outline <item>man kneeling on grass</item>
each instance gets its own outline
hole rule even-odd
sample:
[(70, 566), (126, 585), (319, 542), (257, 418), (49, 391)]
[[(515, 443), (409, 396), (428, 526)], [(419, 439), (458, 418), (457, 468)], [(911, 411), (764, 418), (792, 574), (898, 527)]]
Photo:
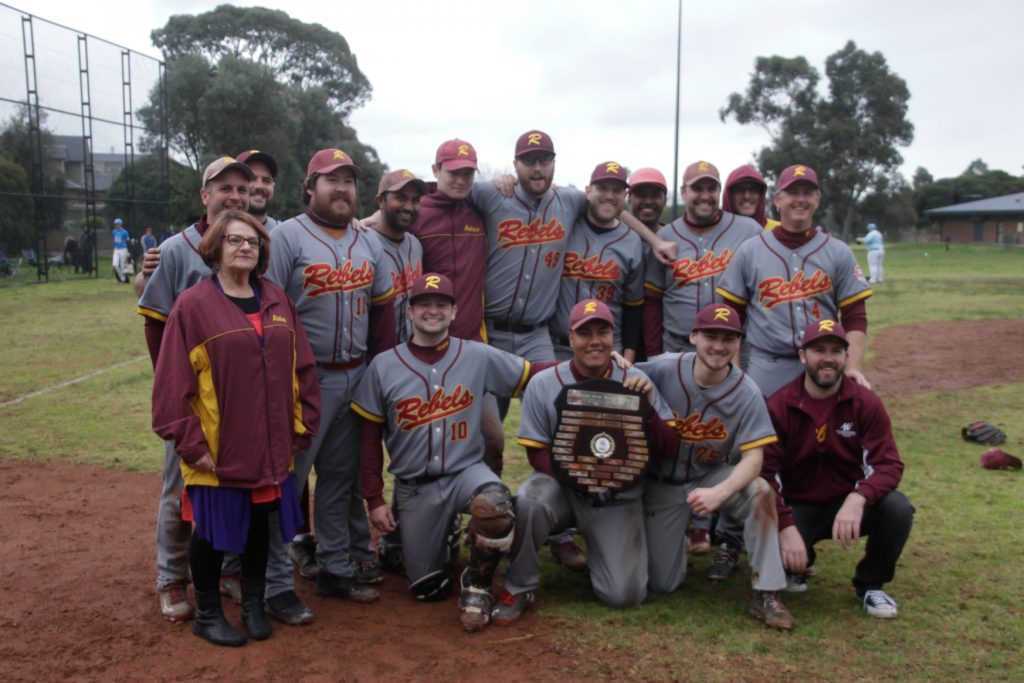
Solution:
[(895, 566), (911, 531), (914, 509), (908, 499), (897, 490), (904, 467), (897, 450), (888, 415), (877, 395), (844, 376), (849, 346), (844, 328), (834, 320), (819, 320), (806, 326), (799, 355), (805, 373), (773, 394), (767, 404), (779, 441), (766, 447), (762, 475), (777, 492), (780, 549), (787, 576), (787, 592), (807, 591), (807, 576), (815, 561), (814, 544), (830, 537), (846, 549), (863, 534), (868, 536), (865, 555), (856, 568), (853, 585), (869, 616), (889, 619), (897, 617), (897, 604), (881, 587), (894, 578)]

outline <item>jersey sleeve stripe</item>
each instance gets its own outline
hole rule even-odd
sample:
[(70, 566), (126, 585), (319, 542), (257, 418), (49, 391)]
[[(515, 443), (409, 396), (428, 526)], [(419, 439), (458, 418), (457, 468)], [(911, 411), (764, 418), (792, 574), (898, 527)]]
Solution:
[(379, 424), (385, 424), (385, 418), (377, 415), (361, 407), (354, 400), (350, 404), (351, 409), (366, 420)]
[(843, 300), (838, 303), (839, 308), (842, 308), (856, 302), (867, 298), (873, 295), (873, 290), (867, 289)]
[(727, 291), (721, 287), (716, 287), (716, 291), (717, 293), (730, 301), (743, 306), (747, 306), (749, 302), (746, 300), (732, 293)]
[(512, 395), (513, 398), (519, 397), (529, 377), (531, 364), (528, 361), (524, 360), (524, 367), (519, 381)]
[(740, 445), (739, 449), (741, 453), (756, 448), (762, 447), (778, 441), (777, 436), (773, 434), (769, 436), (749, 442)]
[(137, 313), (146, 317), (152, 318), (160, 322), (166, 322), (168, 317), (154, 310), (146, 308), (139, 306), (137, 309)]
[(377, 305), (385, 302), (389, 300), (394, 294), (394, 288), (390, 287), (386, 292), (375, 297), (371, 297), (371, 305)]
[(520, 437), (516, 440), (519, 445), (526, 447), (541, 449), (549, 448), (549, 444), (544, 443)]
[(652, 283), (645, 281), (644, 284), (644, 288), (645, 290), (655, 294), (663, 294), (664, 290), (656, 285)]

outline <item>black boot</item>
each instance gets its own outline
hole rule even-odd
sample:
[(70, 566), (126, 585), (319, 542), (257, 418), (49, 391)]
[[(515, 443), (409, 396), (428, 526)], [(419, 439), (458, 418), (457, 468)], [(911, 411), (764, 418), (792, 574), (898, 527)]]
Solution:
[(220, 590), (216, 588), (211, 591), (195, 590), (196, 602), (196, 609), (192, 633), (216, 645), (236, 647), (246, 644), (246, 638), (225, 619), (222, 609)]
[(264, 607), (264, 597), (265, 581), (261, 579), (250, 579), (243, 576), (241, 580), (242, 603), (241, 616), (243, 625), (250, 638), (259, 641), (267, 639), (272, 635), (273, 629), (267, 618)]

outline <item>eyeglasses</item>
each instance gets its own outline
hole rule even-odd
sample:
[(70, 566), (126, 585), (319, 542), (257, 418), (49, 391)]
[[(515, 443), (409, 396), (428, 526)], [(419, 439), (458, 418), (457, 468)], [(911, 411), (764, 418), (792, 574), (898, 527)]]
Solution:
[(240, 247), (244, 241), (253, 249), (258, 249), (262, 247), (263, 243), (263, 239), (260, 237), (255, 237), (247, 238), (237, 234), (226, 234), (221, 237), (231, 246), (236, 247)]
[(548, 166), (552, 164), (554, 160), (554, 155), (548, 155), (530, 154), (518, 158), (518, 161), (525, 166), (530, 167), (537, 165), (544, 166)]

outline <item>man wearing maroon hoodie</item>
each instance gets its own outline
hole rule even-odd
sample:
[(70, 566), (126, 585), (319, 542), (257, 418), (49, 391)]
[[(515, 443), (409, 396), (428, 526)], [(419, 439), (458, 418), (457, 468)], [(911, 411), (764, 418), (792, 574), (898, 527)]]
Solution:
[(893, 579), (896, 565), (911, 530), (914, 508), (897, 488), (905, 468), (897, 450), (887, 412), (877, 396), (844, 373), (849, 356), (848, 334), (836, 320), (822, 319), (805, 326), (799, 357), (805, 372), (771, 396), (767, 406), (779, 441), (766, 446), (761, 474), (776, 491), (780, 549), (788, 576), (787, 591), (807, 591), (807, 571), (815, 562), (814, 544), (829, 537), (845, 549), (862, 536), (868, 536), (865, 554), (857, 566), (852, 584), (867, 613), (875, 618), (895, 619), (898, 605), (881, 587)]
[(768, 231), (774, 228), (781, 222), (768, 217), (766, 213), (766, 203), (767, 185), (761, 173), (752, 166), (748, 165), (743, 165), (732, 171), (728, 177), (723, 195), (722, 204), (724, 211), (752, 218)]

